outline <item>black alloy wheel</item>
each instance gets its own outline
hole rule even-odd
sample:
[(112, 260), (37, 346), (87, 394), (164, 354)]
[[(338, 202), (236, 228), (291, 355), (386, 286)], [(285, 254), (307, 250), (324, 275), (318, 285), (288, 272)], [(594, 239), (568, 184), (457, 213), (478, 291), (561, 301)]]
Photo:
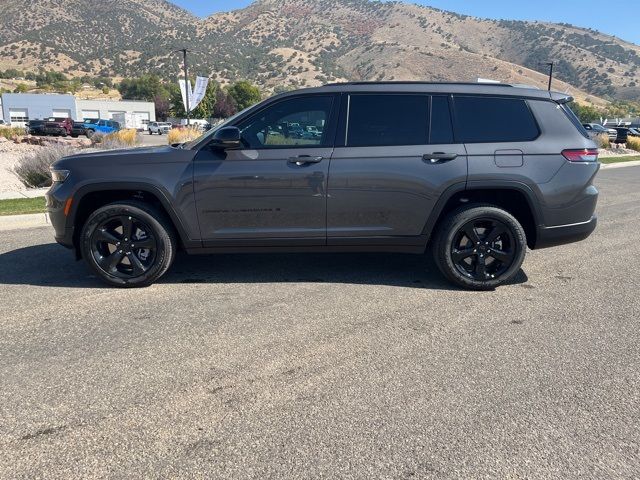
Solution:
[(461, 274), (478, 281), (497, 278), (504, 274), (511, 266), (516, 256), (514, 238), (508, 226), (498, 220), (490, 218), (480, 218), (469, 221), (458, 230), (451, 246), (451, 255), (453, 263)]
[(83, 257), (99, 278), (110, 285), (120, 287), (144, 287), (152, 284), (167, 272), (175, 258), (177, 247), (177, 237), (174, 226), (164, 212), (149, 204), (135, 200), (126, 200), (103, 206), (92, 213), (82, 227), (79, 246)]
[(491, 290), (509, 281), (520, 269), (524, 261), (527, 245), (526, 235), (522, 226), (514, 216), (502, 208), (489, 205), (465, 205), (449, 213), (438, 226), (431, 246), (433, 257), (438, 268), (448, 280), (461, 287), (474, 290)]
[(93, 257), (97, 264), (106, 274), (125, 279), (135, 278), (145, 274), (150, 269), (154, 262), (157, 250), (157, 242), (150, 228), (141, 220), (135, 217), (127, 215), (110, 218), (103, 222), (96, 228), (91, 237), (91, 244)]

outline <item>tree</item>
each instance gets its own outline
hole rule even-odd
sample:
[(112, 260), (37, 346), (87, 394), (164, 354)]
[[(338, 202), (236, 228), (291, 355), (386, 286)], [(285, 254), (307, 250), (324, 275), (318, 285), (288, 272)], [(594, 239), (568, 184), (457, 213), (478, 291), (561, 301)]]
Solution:
[(242, 110), (251, 106), (261, 101), (262, 97), (260, 90), (249, 82), (247, 81), (240, 81), (229, 87), (228, 92), (235, 101), (238, 109)]
[(21, 83), (17, 85), (14, 91), (14, 93), (26, 93), (28, 90), (27, 84)]
[(161, 121), (166, 121), (170, 113), (171, 107), (171, 103), (168, 95), (159, 95), (161, 94), (155, 96), (153, 100), (154, 101), (156, 114), (156, 118)]
[(134, 100), (152, 101), (157, 95), (167, 94), (166, 87), (161, 81), (159, 77), (155, 75), (144, 75), (139, 78), (133, 78), (123, 79), (117, 87), (123, 99)]
[(215, 105), (213, 109), (212, 118), (227, 118), (233, 115), (237, 112), (237, 107), (234, 98), (226, 91), (222, 89), (218, 89), (216, 93), (216, 101)]

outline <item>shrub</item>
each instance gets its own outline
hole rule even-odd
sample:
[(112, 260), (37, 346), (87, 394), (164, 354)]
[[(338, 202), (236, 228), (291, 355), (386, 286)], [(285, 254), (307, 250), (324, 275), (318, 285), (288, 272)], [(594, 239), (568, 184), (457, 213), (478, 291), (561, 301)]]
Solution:
[(171, 144), (182, 143), (190, 141), (196, 139), (202, 135), (202, 131), (195, 127), (189, 127), (187, 128), (181, 128), (173, 129), (169, 132), (168, 137), (168, 143)]
[(610, 140), (608, 134), (604, 133), (603, 133), (596, 136), (595, 141), (597, 144), (599, 148), (606, 149), (610, 148), (611, 144), (610, 145)]
[(14, 172), (25, 186), (37, 188), (46, 187), (51, 185), (50, 167), (52, 163), (66, 156), (71, 155), (77, 152), (75, 148), (65, 145), (53, 145), (38, 148), (38, 150), (24, 156), (20, 159), (14, 167)]
[(627, 148), (638, 151), (640, 152), (640, 137), (633, 137), (629, 136), (627, 140)]
[(9, 139), (15, 136), (19, 136), (24, 135), (26, 134), (26, 130), (24, 128), (20, 127), (0, 127), (0, 136)]
[(92, 136), (92, 143), (100, 148), (109, 149), (116, 149), (133, 147), (140, 143), (136, 129), (124, 129), (107, 135), (102, 135), (97, 133)]

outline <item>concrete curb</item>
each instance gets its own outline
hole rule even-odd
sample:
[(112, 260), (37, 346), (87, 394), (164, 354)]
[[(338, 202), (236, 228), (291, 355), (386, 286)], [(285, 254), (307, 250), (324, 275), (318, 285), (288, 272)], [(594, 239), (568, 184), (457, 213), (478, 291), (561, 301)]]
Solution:
[(16, 230), (50, 226), (48, 215), (45, 213), (38, 213), (40, 214), (18, 215), (0, 216), (0, 231)]
[(10, 191), (0, 192), (0, 200), (12, 199), (33, 198), (40, 197), (44, 196), (48, 189), (49, 188), (44, 188), (40, 189), (32, 189), (20, 191)]
[(631, 161), (627, 162), (623, 162), (607, 164), (603, 164), (601, 168), (604, 169), (618, 168), (627, 167), (640, 166), (640, 161)]

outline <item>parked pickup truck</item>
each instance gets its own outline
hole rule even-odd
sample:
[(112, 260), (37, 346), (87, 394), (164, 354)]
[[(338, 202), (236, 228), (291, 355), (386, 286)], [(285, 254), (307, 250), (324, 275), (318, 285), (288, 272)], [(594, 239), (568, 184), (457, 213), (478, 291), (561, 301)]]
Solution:
[(119, 123), (111, 120), (97, 119), (84, 119), (84, 126), (86, 133), (86, 137), (91, 138), (95, 133), (108, 134), (113, 133), (121, 129)]
[(43, 130), (44, 135), (65, 136), (71, 135), (73, 124), (73, 120), (70, 118), (58, 118), (50, 117), (45, 120)]
[(165, 122), (150, 122), (148, 126), (149, 135), (156, 133), (160, 135), (167, 134), (172, 128), (171, 123)]

